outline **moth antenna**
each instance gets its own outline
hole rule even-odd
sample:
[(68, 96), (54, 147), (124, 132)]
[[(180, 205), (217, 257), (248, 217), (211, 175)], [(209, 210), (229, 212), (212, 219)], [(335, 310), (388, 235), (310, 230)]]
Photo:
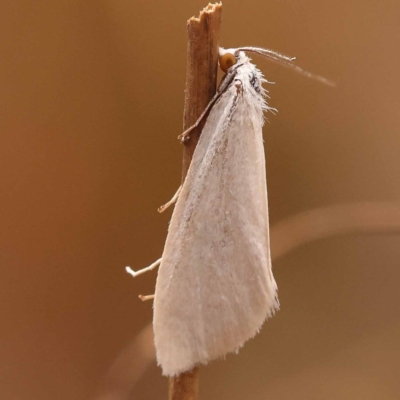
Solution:
[(254, 47), (240, 47), (235, 50), (241, 51), (245, 51), (255, 53), (264, 56), (272, 61), (289, 68), (302, 75), (308, 78), (313, 79), (327, 85), (332, 87), (336, 86), (336, 83), (326, 78), (316, 74), (314, 74), (299, 67), (294, 64), (295, 57), (289, 57), (285, 55), (279, 53), (272, 50), (262, 48)]
[(292, 62), (297, 58), (295, 57), (290, 57), (274, 51), (272, 50), (257, 47), (249, 46), (244, 46), (246, 47), (241, 47), (235, 50), (244, 51), (245, 51), (257, 53), (264, 56), (268, 58), (271, 58), (275, 60), (282, 60), (288, 62)]

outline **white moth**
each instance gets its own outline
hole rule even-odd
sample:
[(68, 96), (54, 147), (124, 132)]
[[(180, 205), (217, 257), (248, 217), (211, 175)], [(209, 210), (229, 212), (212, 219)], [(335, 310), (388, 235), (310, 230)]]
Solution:
[[(243, 51), (255, 52), (293, 68), (305, 75), (312, 75), (292, 65), (293, 59), (265, 49), (247, 47), (235, 49), (220, 49), (220, 66), (226, 73), (214, 97), (196, 124), (210, 111), (203, 129), (184, 183), (176, 195), (166, 206), (177, 200), (170, 224), (162, 258), (149, 267), (136, 272), (127, 267), (127, 271), (135, 276), (160, 265), (154, 298), (154, 317), (153, 321), (157, 359), (164, 375), (173, 376), (237, 350), (259, 331), (264, 321), (278, 309), (277, 286), (272, 273), (270, 253), (268, 211), (265, 160), (262, 132), (264, 121), (263, 111), (272, 110), (266, 103), (266, 91), (261, 84), (266, 81), (261, 73)], [(181, 141), (186, 139), (192, 128), (180, 135)], [(312, 76), (325, 82), (324, 77)]]

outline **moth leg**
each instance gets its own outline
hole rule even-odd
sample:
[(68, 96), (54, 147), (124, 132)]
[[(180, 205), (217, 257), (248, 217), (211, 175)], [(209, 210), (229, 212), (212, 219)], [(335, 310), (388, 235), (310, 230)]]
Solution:
[(145, 301), (154, 299), (155, 295), (140, 295), (138, 296), (140, 300)]
[(231, 67), (226, 74), (221, 82), (220, 86), (218, 88), (216, 93), (213, 97), (208, 104), (205, 109), (195, 123), (180, 135), (178, 137), (182, 144), (189, 139), (189, 133), (198, 126), (210, 109), (217, 101), (224, 92), (226, 91), (233, 79), (236, 74), (236, 69), (243, 64), (235, 64), (234, 67)]
[(149, 266), (140, 270), (136, 271), (135, 271), (128, 266), (125, 268), (127, 273), (128, 273), (134, 277), (135, 277), (144, 273), (152, 270), (161, 264), (162, 258), (161, 258), (159, 259)]
[(179, 134), (178, 139), (183, 143), (191, 138), (188, 136), (190, 132), (198, 126), (204, 117), (211, 107), (216, 101), (220, 95), (218, 92), (208, 104), (203, 112), (195, 123), (180, 135)]
[(178, 189), (177, 191), (172, 198), (172, 199), (165, 204), (161, 206), (156, 210), (160, 213), (161, 213), (167, 209), (170, 206), (176, 202), (178, 198), (182, 188), (182, 184)]

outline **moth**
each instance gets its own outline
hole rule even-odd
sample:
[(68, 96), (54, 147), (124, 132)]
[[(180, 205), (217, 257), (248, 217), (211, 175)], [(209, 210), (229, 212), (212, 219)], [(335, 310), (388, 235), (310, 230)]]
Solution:
[(157, 360), (165, 376), (173, 376), (236, 351), (259, 331), (264, 321), (275, 313), (279, 308), (276, 283), (272, 273), (270, 250), (266, 172), (262, 132), (265, 111), (275, 111), (266, 103), (267, 93), (262, 84), (267, 82), (260, 71), (251, 61), (246, 52), (257, 53), (291, 68), (302, 74), (330, 84), (326, 79), (309, 73), (294, 65), (293, 59), (269, 50), (253, 47), (243, 47), (234, 49), (220, 48), (220, 67), (225, 73), (216, 94), (196, 123), (179, 137), (182, 141), (187, 140), (191, 131), (203, 118), (207, 118), (186, 177), (183, 184), (172, 200), (158, 211), (163, 210), (176, 201), (162, 257), (149, 267), (136, 272), (127, 266), (127, 272), (136, 276), (160, 265), (154, 296), (142, 296), (143, 300), (154, 297), (154, 315), (153, 322)]

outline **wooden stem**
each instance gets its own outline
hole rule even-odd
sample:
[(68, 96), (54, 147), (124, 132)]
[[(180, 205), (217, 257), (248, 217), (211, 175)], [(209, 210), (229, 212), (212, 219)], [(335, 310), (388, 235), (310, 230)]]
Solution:
[[(192, 126), (197, 120), (212, 98), (216, 91), (218, 60), (218, 42), (221, 23), (222, 7), (222, 3), (210, 4), (202, 10), (198, 18), (192, 17), (187, 22), (188, 38), (187, 61), (186, 83), (184, 109), (183, 131)], [(190, 133), (190, 140), (186, 142), (183, 154), (182, 184), (184, 180), (187, 172), (196, 146), (205, 121)]]
[[(210, 4), (201, 11), (198, 18), (192, 17), (187, 21), (188, 37), (187, 66), (184, 111), (183, 131), (192, 126), (204, 110), (216, 91), (218, 60), (218, 44), (222, 11), (222, 3)], [(169, 400), (196, 400), (198, 396), (198, 390), (199, 366), (191, 370), (169, 379)], [(182, 184), (185, 178), (202, 129), (205, 121), (190, 133), (190, 138), (185, 144), (183, 153)]]
[(198, 396), (199, 386), (199, 367), (196, 367), (191, 370), (183, 373), (175, 377), (169, 379), (169, 400), (197, 400)]

